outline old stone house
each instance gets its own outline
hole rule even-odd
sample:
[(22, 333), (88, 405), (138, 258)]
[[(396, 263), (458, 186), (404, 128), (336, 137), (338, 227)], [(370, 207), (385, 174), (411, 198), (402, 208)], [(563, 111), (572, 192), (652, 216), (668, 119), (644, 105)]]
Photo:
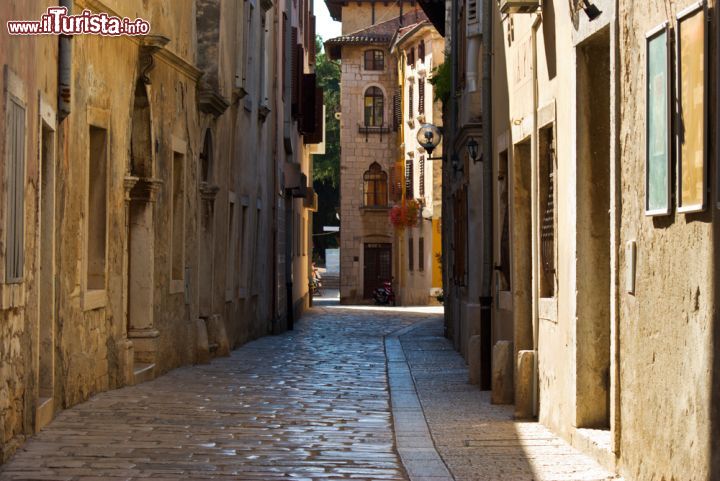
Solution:
[[(350, 3), (330, 1), (326, 2), (333, 18), (342, 21), (342, 36), (326, 41), (325, 46), (331, 58), (342, 60), (341, 86), (341, 123), (340, 268), (341, 274), (340, 295), (342, 303), (365, 302), (372, 298), (373, 290), (392, 280), (396, 290), (406, 287), (398, 283), (401, 273), (408, 269), (408, 258), (403, 255), (406, 251), (400, 244), (402, 234), (389, 222), (390, 209), (395, 202), (401, 202), (405, 194), (403, 162), (398, 165), (398, 157), (405, 158), (400, 142), (402, 92), (400, 88), (397, 57), (391, 53), (394, 38), (401, 27), (418, 24), (425, 16), (413, 1), (387, 5), (370, 1)], [(432, 236), (428, 236), (428, 257)], [(428, 271), (431, 265), (428, 259)]]
[[(717, 5), (715, 1), (617, 2), (599, 0), (559, 2), (457, 0), (447, 12), (432, 2), (421, 2), (432, 22), (444, 25), (454, 69), (453, 84), (459, 90), (458, 103), (446, 106), (451, 135), (446, 147), (461, 158), (468, 153), (463, 140), (469, 130), (481, 139), (483, 160), (465, 162), (462, 170), (448, 164), (445, 202), (456, 202), (448, 217), (459, 229), (446, 228), (446, 276), (451, 279), (446, 311), (448, 332), (471, 365), (471, 379), (492, 390), (493, 403), (514, 403), (517, 417), (534, 417), (626, 479), (719, 479), (718, 433), (717, 290), (717, 227), (718, 53)], [(478, 244), (480, 256), (468, 255)]]
[[(295, 43), (311, 46), (312, 12), (307, 1), (279, 6), (269, 2), (216, 0), (141, 1), (79, 0), (61, 2), (71, 12), (89, 11), (150, 21), (152, 31), (145, 36), (107, 37), (89, 35), (14, 37), (0, 31), (0, 61), (3, 65), (0, 174), (3, 199), (0, 210), (0, 457), (5, 460), (29, 434), (43, 427), (59, 410), (83, 401), (95, 393), (150, 379), (181, 365), (205, 361), (251, 339), (287, 328), (307, 301), (307, 280), (288, 290), (287, 278), (307, 278), (307, 258), (297, 255), (288, 272), (275, 267), (286, 252), (285, 219), (298, 218), (287, 234), (307, 244), (313, 197), (307, 190), (310, 160), (304, 144), (322, 140), (318, 119), (307, 109), (303, 138), (297, 128), (303, 116), (282, 117), (291, 106), (280, 86), (284, 74), (292, 87), (302, 83), (301, 75), (312, 67), (312, 49), (293, 76), (277, 48), (253, 49), (255, 45), (290, 45), (292, 26), (304, 21), (304, 36)], [(37, 20), (53, 2), (4, 2), (0, 9), (3, 19)], [(287, 125), (293, 149), (282, 158), (277, 154), (283, 125)], [(287, 181), (286, 164), (298, 165), (297, 184)], [(282, 16), (293, 20), (279, 28)]]

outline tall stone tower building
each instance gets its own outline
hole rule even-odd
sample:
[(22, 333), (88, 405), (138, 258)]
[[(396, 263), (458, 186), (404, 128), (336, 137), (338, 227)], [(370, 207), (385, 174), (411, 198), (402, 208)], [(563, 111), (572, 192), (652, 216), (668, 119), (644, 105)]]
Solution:
[(388, 219), (391, 198), (402, 183), (394, 181), (400, 173), (394, 171), (397, 155), (400, 99), (397, 64), (390, 54), (391, 43), (397, 30), (405, 24), (414, 23), (424, 13), (412, 2), (382, 4), (366, 0), (349, 3), (333, 0), (326, 1), (333, 18), (342, 22), (342, 36), (326, 41), (326, 50), (331, 58), (342, 60), (341, 87), (341, 199), (340, 203), (341, 231), (340, 265), (341, 275), (340, 295), (342, 303), (354, 303), (369, 299), (373, 290), (397, 275), (399, 269), (398, 250), (394, 230)]

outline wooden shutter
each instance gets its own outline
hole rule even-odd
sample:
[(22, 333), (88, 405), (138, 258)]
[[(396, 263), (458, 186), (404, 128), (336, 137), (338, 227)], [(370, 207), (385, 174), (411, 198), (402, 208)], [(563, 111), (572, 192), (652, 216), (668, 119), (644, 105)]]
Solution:
[(401, 92), (400, 87), (396, 87), (395, 93), (393, 97), (393, 130), (398, 131), (402, 122), (401, 117), (402, 113), (401, 106)]
[(414, 166), (412, 157), (406, 160), (405, 173), (405, 180), (406, 186), (405, 193), (406, 199), (410, 199), (414, 198)]
[(298, 35), (298, 31), (296, 27), (291, 27), (291, 41), (290, 45), (291, 51), (290, 66), (291, 70), (290, 74), (291, 90), (291, 112), (293, 116), (296, 116), (298, 111), (299, 87), (298, 67), (299, 47), (297, 41)]
[(419, 197), (424, 197), (425, 193), (425, 156), (421, 155), (419, 158)]
[(412, 84), (409, 84), (408, 89), (408, 120), (412, 120), (413, 118), (414, 88)]
[(390, 169), (391, 195), (391, 200), (398, 203), (402, 198), (402, 192), (403, 188), (402, 184), (403, 176), (403, 166), (402, 162), (396, 162)]
[(315, 111), (316, 101), (315, 97), (316, 91), (316, 74), (302, 74), (302, 86), (301, 90), (303, 93), (301, 100), (301, 117), (298, 126), (300, 133), (307, 134), (314, 132), (315, 128)]
[(283, 11), (282, 18), (282, 98), (285, 102), (286, 93), (288, 72), (287, 73), (288, 63), (288, 41), (289, 43), (288, 34), (288, 19), (287, 14)]
[(413, 239), (412, 237), (408, 237), (408, 265), (409, 271), (413, 271), (414, 269), (414, 246)]
[(314, 111), (314, 126), (313, 131), (304, 137), (304, 144), (315, 144), (322, 143), (324, 134), (323, 125), (323, 107), (324, 103), (323, 98), (323, 89), (316, 86), (314, 100), (315, 100)]
[(418, 89), (418, 97), (419, 95), (418, 104), (418, 115), (424, 115), (425, 111), (425, 78), (419, 78)]
[(7, 224), (6, 247), (6, 282), (21, 282), (23, 275), (24, 251), (24, 178), (25, 156), (25, 108), (10, 97), (8, 104), (8, 121), (6, 136), (8, 158), (7, 183), (8, 187), (7, 196)]
[(309, 60), (310, 64), (315, 65), (316, 61), (316, 19), (315, 15), (311, 15), (310, 20), (309, 26), (310, 36), (310, 40), (307, 46), (309, 50)]

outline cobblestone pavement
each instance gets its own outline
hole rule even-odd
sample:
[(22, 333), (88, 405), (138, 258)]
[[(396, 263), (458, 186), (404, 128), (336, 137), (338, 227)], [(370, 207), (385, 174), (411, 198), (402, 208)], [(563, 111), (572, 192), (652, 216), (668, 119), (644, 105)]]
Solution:
[[(423, 423), (426, 416), (432, 436), (426, 449), (433, 450), (432, 441), (457, 481), (604, 480), (610, 476), (536, 423), (514, 423), (510, 407), (490, 406), (486, 394), (467, 384), (466, 364), (441, 335), (441, 316), (431, 309), (351, 308), (321, 304), (301, 321), (294, 332), (259, 339), (210, 364), (177, 369), (149, 383), (99, 394), (84, 404), (62, 411), (47, 428), (27, 442), (11, 461), (0, 468), (0, 481), (41, 480), (65, 481), (122, 480), (166, 481), (185, 480), (341, 480), (396, 481), (408, 479), (394, 443), (383, 336), (415, 324), (419, 328), (397, 332), (412, 373), (424, 414), (410, 421)], [(430, 480), (434, 474), (421, 474), (412, 480)], [(402, 412), (394, 419), (402, 434)]]
[(583, 455), (536, 422), (515, 422), (512, 406), (499, 406), (490, 404), (489, 392), (483, 392), (468, 383), (467, 368), (463, 359), (453, 348), (451, 342), (442, 336), (443, 325), (439, 319), (435, 322), (425, 323), (399, 337), (414, 380), (417, 392), (436, 448), (457, 481), (595, 481), (616, 479), (592, 460)]
[(155, 481), (224, 479), (271, 481), (277, 479), (310, 480), (403, 480), (407, 478), (394, 448), (382, 336), (427, 316), (422, 314), (318, 308), (300, 322), (293, 333), (262, 338), (233, 352), (230, 358), (215, 359), (211, 364), (178, 369), (151, 382), (98, 395), (87, 402), (61, 412), (48, 427), (32, 439), (0, 471), (1, 481), (34, 480), (151, 480)]

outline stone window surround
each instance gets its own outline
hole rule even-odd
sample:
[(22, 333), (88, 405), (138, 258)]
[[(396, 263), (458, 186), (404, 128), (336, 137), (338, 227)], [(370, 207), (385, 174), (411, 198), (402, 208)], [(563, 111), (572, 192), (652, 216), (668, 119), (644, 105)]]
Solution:
[[(89, 219), (89, 193), (90, 149), (90, 138), (88, 138), (88, 148), (85, 160), (84, 215), (82, 226), (83, 231), (81, 276), (82, 310), (87, 311), (103, 308), (107, 305), (108, 247), (109, 217), (106, 212), (106, 225), (105, 234), (106, 238), (105, 259), (105, 281), (106, 285), (104, 289), (88, 289), (86, 276), (88, 259)], [(111, 125), (111, 115), (109, 110), (88, 106), (86, 113), (86, 123), (88, 128), (95, 127), (103, 129), (107, 131), (106, 148), (106, 173), (111, 172), (111, 148), (112, 144)], [(107, 175), (107, 194), (111, 192), (109, 185), (110, 175)], [(110, 195), (106, 195), (106, 204), (109, 200)]]
[[(18, 282), (8, 283), (5, 282), (5, 262), (2, 262), (0, 268), (2, 271), (0, 278), (0, 309), (18, 308), (25, 306), (25, 285), (24, 278)], [(4, 70), (3, 115), (6, 116), (7, 108), (11, 96), (23, 106), (26, 110), (26, 118), (25, 122), (27, 126), (27, 98), (26, 89), (23, 81), (10, 69), (8, 65), (4, 65)], [(6, 222), (5, 218), (7, 214), (6, 209), (1, 209), (3, 230)], [(25, 146), (26, 154), (24, 159), (27, 164), (27, 140)], [(25, 178), (27, 175), (27, 169), (25, 169)], [(28, 131), (26, 127), (26, 140)], [(5, 151), (1, 155), (6, 156)]]

